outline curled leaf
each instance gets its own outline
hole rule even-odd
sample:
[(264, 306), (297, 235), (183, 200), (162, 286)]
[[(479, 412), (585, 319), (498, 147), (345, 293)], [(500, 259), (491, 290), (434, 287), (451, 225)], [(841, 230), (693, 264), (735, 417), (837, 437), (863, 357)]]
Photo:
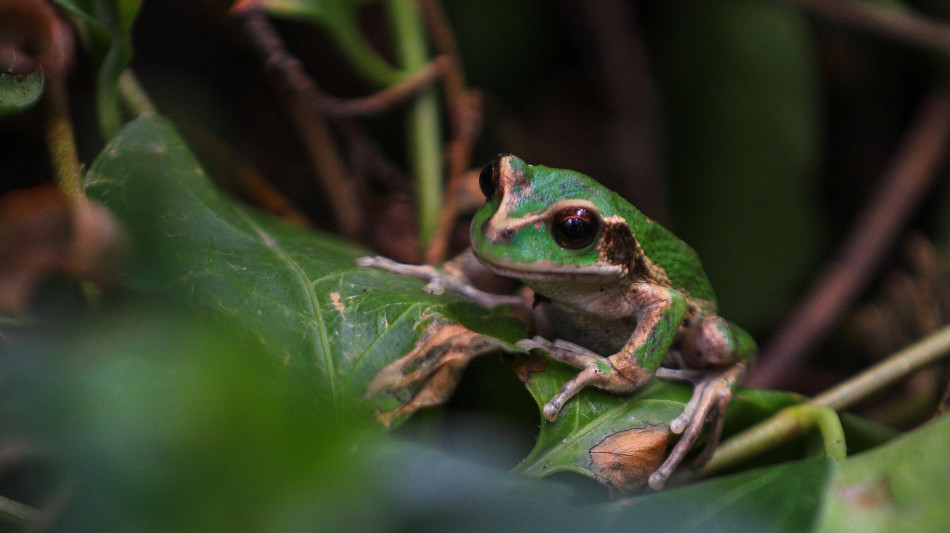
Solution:
[(464, 370), (474, 358), (494, 352), (502, 351), (515, 352), (520, 351), (512, 345), (487, 335), (477, 333), (461, 325), (439, 316), (430, 323), (410, 352), (381, 369), (367, 387), (367, 396), (386, 394), (402, 402), (398, 407), (378, 413), (377, 420), (388, 426), (422, 408), (444, 403), (454, 390)]

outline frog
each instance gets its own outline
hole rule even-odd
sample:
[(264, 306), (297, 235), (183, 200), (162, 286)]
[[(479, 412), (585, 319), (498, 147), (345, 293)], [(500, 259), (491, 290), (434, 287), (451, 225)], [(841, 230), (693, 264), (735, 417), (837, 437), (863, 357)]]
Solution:
[(358, 263), (426, 279), (429, 292), (453, 290), (487, 307), (518, 304), (522, 298), (485, 292), (470, 283), (479, 269), (519, 281), (534, 292), (533, 312), (538, 334), (516, 343), (522, 350), (542, 350), (554, 359), (579, 369), (542, 408), (543, 418), (554, 424), (563, 406), (588, 386), (628, 396), (657, 378), (691, 382), (695, 387), (681, 415), (670, 422), (670, 431), (680, 438), (647, 483), (655, 490), (662, 488), (709, 424), (709, 436), (694, 465), (700, 466), (710, 458), (720, 440), (725, 410), (757, 353), (756, 343), (746, 331), (718, 315), (715, 293), (694, 249), (617, 194), (581, 172), (529, 164), (512, 154), (503, 154), (479, 172), (479, 186), (486, 200), (472, 218), (469, 249), (440, 268), (423, 265), (405, 265), (380, 257), (363, 257)]

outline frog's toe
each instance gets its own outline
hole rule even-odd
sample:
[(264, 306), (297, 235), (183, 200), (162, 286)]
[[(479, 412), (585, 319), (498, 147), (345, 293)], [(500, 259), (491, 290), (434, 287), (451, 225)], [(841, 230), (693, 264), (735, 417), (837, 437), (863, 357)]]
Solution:
[(673, 433), (681, 433), (681, 437), (659, 469), (650, 476), (648, 481), (652, 489), (658, 490), (663, 487), (676, 468), (682, 463), (692, 445), (696, 442), (707, 422), (711, 425), (707, 444), (696, 460), (696, 466), (702, 466), (712, 455), (719, 442), (722, 431), (725, 411), (733, 395), (733, 390), (741, 380), (748, 366), (746, 362), (741, 362), (721, 372), (708, 377), (697, 383), (692, 396), (681, 415), (671, 422), (670, 428)]
[(548, 422), (552, 422), (556, 421), (562, 405), (557, 403), (552, 400), (546, 403), (543, 408), (543, 416)]

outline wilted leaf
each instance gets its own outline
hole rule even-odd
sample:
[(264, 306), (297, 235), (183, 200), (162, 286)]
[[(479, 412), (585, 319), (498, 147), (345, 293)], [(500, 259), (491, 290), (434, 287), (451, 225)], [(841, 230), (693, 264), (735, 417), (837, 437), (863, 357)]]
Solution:
[(18, 315), (26, 309), (36, 285), (53, 273), (62, 273), (79, 280), (108, 281), (115, 272), (122, 254), (124, 241), (121, 229), (109, 210), (93, 202), (70, 205), (54, 186), (39, 186), (29, 189), (14, 191), (0, 197), (0, 314)]
[(264, 345), (269, 354), (310, 385), (322, 409), (344, 409), (373, 407), (363, 397), (369, 382), (382, 368), (413, 349), (428, 326), (438, 320), (457, 323), (500, 340), (513, 341), (525, 336), (523, 324), (498, 312), (488, 311), (455, 295), (435, 296), (424, 293), (421, 281), (357, 266), (354, 260), (368, 251), (328, 235), (310, 231), (239, 206), (215, 190), (172, 126), (160, 118), (141, 118), (128, 125), (94, 162), (85, 180), (88, 194), (112, 208), (136, 240), (137, 256), (133, 280), (141, 285), (182, 295), (196, 304), (232, 317)]
[(431, 321), (411, 351), (380, 370), (368, 386), (367, 395), (385, 394), (397, 398), (402, 402), (398, 407), (378, 414), (377, 419), (388, 427), (397, 421), (422, 408), (444, 403), (454, 390), (464, 370), (473, 359), (489, 353), (502, 351), (513, 352), (519, 351), (515, 346), (492, 337), (474, 332), (461, 325), (443, 318)]

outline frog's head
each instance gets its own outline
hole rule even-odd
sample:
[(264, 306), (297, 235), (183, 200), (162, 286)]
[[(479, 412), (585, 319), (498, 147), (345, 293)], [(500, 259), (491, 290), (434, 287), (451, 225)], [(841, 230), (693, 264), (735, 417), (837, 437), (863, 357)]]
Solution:
[(521, 279), (578, 278), (593, 276), (606, 277), (626, 275), (640, 250), (628, 221), (621, 212), (640, 214), (627, 202), (592, 179), (578, 172), (528, 164), (514, 155), (504, 155), (481, 170), (479, 182), (487, 201), (477, 212), (472, 222), (471, 235), (472, 248), (482, 263), (498, 274)]

